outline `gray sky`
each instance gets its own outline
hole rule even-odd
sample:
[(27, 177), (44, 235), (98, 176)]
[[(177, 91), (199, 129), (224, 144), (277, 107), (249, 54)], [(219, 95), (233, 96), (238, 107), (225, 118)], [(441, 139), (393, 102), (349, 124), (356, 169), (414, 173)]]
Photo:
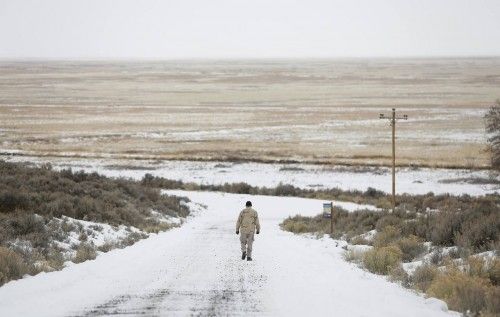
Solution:
[(286, 0), (143, 0), (139, 1), (123, 0), (0, 0), (0, 58), (103, 59), (110, 58), (159, 59), (192, 58), (343, 57), (415, 56), (500, 55), (500, 0)]

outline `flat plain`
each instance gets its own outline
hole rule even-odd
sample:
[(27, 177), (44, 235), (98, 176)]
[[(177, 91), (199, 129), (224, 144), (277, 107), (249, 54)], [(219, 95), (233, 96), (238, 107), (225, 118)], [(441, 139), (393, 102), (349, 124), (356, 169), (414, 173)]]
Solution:
[(464, 167), (484, 167), (489, 164), (483, 118), (485, 111), (500, 95), (500, 58), (464, 58), (456, 59), (248, 60), (221, 61), (107, 62), (94, 61), (82, 62), (23, 62), (5, 61), (0, 63), (0, 151), (5, 154), (98, 158), (270, 161), (293, 161), (315, 163), (331, 163), (388, 165), (390, 161), (391, 137), (388, 120), (379, 120), (379, 113), (389, 114), (392, 107), (410, 118), (397, 124), (398, 165)]

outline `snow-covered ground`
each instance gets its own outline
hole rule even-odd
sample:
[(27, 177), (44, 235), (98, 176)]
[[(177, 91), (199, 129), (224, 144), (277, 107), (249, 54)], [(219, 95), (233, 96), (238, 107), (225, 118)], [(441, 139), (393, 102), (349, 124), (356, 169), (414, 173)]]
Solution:
[[(293, 185), (297, 187), (311, 189), (340, 188), (346, 190), (356, 189), (363, 191), (370, 187), (387, 192), (391, 192), (391, 169), (383, 167), (354, 167), (299, 164), (280, 164), (213, 162), (183, 161), (144, 161), (101, 159), (79, 159), (8, 156), (4, 155), (0, 157), (10, 161), (22, 161), (42, 163), (49, 162), (56, 168), (66, 168), (70, 167), (77, 170), (95, 171), (101, 174), (114, 177), (129, 177), (140, 180), (146, 173), (171, 179), (202, 184), (218, 184), (244, 182), (254, 186), (275, 187), (280, 183)], [(481, 195), (500, 192), (500, 186), (493, 184), (473, 184), (466, 181), (474, 178), (489, 179), (489, 171), (479, 170), (441, 169), (419, 168), (399, 168), (397, 172), (397, 193), (424, 194), (431, 191), (436, 194), (449, 193), (456, 195), (464, 194), (475, 195)], [(500, 175), (495, 175), (494, 180), (500, 180)]]
[[(207, 205), (207, 209), (199, 211), (195, 217), (190, 217), (182, 227), (152, 236), (127, 248), (110, 251), (94, 260), (68, 267), (58, 272), (45, 273), (8, 283), (0, 288), (0, 316), (67, 316), (138, 315), (155, 316), (188, 315), (325, 316), (446, 316), (459, 314), (447, 312), (442, 301), (427, 299), (379, 276), (368, 273), (342, 259), (343, 242), (326, 239), (308, 238), (281, 231), (278, 224), (289, 215), (315, 215), (321, 212), (323, 201), (310, 199), (242, 195), (206, 192), (167, 191), (167, 193), (186, 196), (196, 203)], [(240, 257), (239, 240), (235, 232), (236, 216), (246, 200), (252, 200), (261, 220), (262, 228), (254, 244), (254, 262), (241, 261)], [(345, 207), (352, 210), (360, 207), (351, 204)]]
[[(125, 240), (132, 232), (146, 234), (134, 227), (128, 227), (123, 225), (115, 227), (108, 224), (88, 221), (80, 220), (65, 216), (61, 218), (54, 218), (50, 221), (55, 223), (50, 227), (60, 227), (63, 222), (67, 225), (65, 226), (74, 229), (69, 231), (60, 235), (66, 237), (61, 241), (55, 240), (53, 243), (59, 248), (65, 251), (64, 258), (71, 259), (76, 252), (74, 248), (82, 243), (87, 243), (95, 247), (101, 247), (107, 243), (110, 244), (117, 244), (124, 240)], [(82, 241), (82, 234), (86, 235), (84, 241)]]

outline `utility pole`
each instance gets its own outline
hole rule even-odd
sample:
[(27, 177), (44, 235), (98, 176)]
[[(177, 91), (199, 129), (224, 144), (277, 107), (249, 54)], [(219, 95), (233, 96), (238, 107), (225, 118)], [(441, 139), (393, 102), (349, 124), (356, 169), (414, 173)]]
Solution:
[(392, 115), (388, 116), (384, 114), (380, 114), (379, 118), (382, 119), (388, 119), (392, 128), (392, 212), (396, 211), (395, 210), (396, 202), (395, 194), (396, 192), (395, 173), (395, 166), (396, 156), (395, 152), (396, 150), (395, 143), (396, 121), (401, 119), (407, 121), (408, 117), (405, 113), (403, 116), (397, 117), (396, 114), (396, 109), (392, 107)]

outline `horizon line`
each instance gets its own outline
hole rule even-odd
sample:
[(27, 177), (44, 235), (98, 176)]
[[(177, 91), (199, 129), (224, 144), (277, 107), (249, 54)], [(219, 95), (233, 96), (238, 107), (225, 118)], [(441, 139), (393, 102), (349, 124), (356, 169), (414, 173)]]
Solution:
[(409, 59), (493, 59), (500, 58), (500, 54), (496, 55), (485, 54), (469, 55), (404, 55), (384, 56), (380, 55), (368, 56), (343, 56), (321, 57), (316, 56), (306, 57), (233, 57), (0, 57), (0, 62), (40, 62), (44, 61), (65, 62), (77, 61), (86, 62), (107, 62), (111, 61), (124, 62), (130, 61), (131, 62), (137, 61), (152, 62), (181, 61), (247, 61), (251, 60), (260, 61), (258, 60), (267, 61), (274, 60), (278, 61), (295, 60), (351, 60), (402, 59), (400, 60)]

